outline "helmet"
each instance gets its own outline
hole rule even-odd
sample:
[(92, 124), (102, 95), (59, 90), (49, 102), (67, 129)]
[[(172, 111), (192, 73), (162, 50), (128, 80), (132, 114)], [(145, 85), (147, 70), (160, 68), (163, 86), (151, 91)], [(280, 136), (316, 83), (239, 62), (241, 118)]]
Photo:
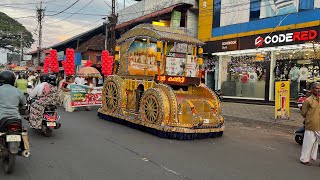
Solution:
[(14, 86), (16, 78), (14, 72), (7, 70), (3, 71), (0, 74), (0, 84), (9, 84), (13, 86)]
[(49, 75), (47, 74), (41, 74), (40, 77), (40, 81), (41, 83), (45, 82), (49, 82)]
[(54, 86), (56, 86), (56, 77), (54, 75), (50, 75), (49, 78), (48, 84), (49, 83)]

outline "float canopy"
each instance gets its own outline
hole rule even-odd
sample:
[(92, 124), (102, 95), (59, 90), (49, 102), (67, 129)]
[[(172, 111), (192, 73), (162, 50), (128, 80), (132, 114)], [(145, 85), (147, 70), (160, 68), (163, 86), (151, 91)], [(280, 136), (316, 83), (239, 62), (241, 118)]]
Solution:
[(181, 30), (169, 28), (169, 27), (158, 26), (150, 24), (142, 24), (135, 27), (129, 31), (124, 34), (121, 38), (117, 40), (117, 44), (121, 44), (122, 43), (128, 39), (140, 37), (149, 37), (162, 41), (173, 42), (191, 44), (200, 46), (204, 44), (203, 42), (196, 38), (188, 35)]

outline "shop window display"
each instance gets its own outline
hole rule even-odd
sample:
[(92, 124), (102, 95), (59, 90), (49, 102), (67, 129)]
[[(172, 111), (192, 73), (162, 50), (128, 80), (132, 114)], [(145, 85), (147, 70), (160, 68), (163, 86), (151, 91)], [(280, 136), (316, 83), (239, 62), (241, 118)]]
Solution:
[(312, 57), (308, 57), (308, 54), (312, 54), (313, 52), (304, 51), (302, 52), (296, 52), (278, 53), (276, 56), (276, 64), (274, 69), (274, 73), (275, 81), (285, 81), (290, 80), (290, 92), (291, 90), (290, 97), (293, 102), (298, 99), (300, 93), (302, 93), (304, 89), (308, 89), (310, 83), (320, 81), (319, 66), (320, 63), (318, 59), (313, 59)]
[(221, 89), (224, 95), (225, 96), (229, 96), (249, 98), (255, 98), (260, 99), (264, 98), (265, 94), (266, 76), (266, 64), (265, 59), (258, 59), (256, 55), (248, 55), (244, 56), (229, 56), (225, 57), (222, 61), (222, 66), (223, 70), (221, 78), (222, 82)]
[(204, 63), (204, 70), (206, 74), (206, 85), (211, 88), (211, 89), (216, 90), (218, 79), (217, 80), (218, 74), (218, 56), (212, 56), (210, 57), (206, 57)]

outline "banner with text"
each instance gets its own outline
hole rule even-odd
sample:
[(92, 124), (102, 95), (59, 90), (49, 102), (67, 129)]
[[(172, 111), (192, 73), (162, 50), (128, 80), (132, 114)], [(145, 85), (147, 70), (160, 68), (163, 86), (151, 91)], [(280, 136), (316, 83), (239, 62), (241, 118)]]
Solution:
[(294, 13), (298, 12), (299, 4), (299, 0), (262, 0), (261, 3), (260, 18), (264, 18), (282, 15)]
[(85, 85), (81, 85), (71, 84), (71, 101), (72, 107), (91, 106), (101, 105), (102, 103), (102, 87), (98, 87), (90, 88), (90, 87)]
[(220, 22), (220, 26), (226, 26), (234, 24), (238, 24), (246, 22), (249, 22), (250, 14), (250, 0), (221, 0), (221, 12), (220, 17), (221, 15)]
[(290, 113), (290, 82), (288, 81), (278, 81), (280, 82), (276, 82), (275, 93), (275, 118), (276, 120), (281, 119), (289, 119)]

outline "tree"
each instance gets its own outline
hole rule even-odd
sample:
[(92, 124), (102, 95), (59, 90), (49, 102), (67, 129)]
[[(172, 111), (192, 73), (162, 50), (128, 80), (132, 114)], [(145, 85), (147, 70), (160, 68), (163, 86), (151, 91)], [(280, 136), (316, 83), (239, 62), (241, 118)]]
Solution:
[(30, 48), (34, 40), (31, 33), (20, 23), (14, 19), (2, 12), (0, 12), (0, 49), (3, 49), (8, 50), (12, 52), (20, 52), (21, 42), (21, 38), (23, 35), (23, 46), (26, 48)]

